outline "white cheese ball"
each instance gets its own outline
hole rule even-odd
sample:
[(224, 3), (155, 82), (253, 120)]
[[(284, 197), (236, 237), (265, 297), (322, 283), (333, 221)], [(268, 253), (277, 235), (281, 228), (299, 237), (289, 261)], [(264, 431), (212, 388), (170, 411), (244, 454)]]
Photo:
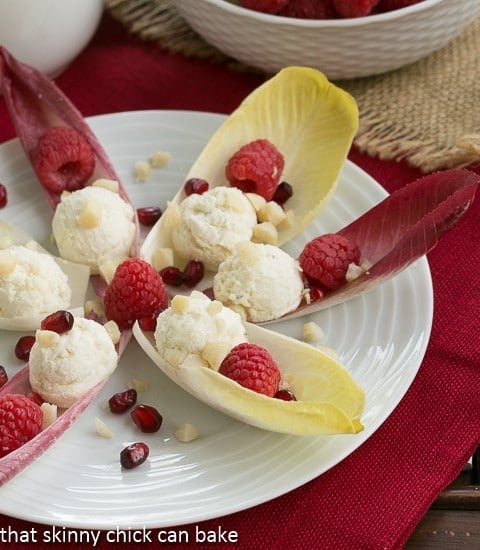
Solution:
[(118, 360), (118, 356), (113, 343), (105, 328), (96, 321), (83, 318), (75, 318), (72, 329), (62, 334), (39, 330), (36, 334), (36, 341), (31, 350), (29, 361), (29, 369), (30, 383), (34, 391), (40, 394), (44, 400), (65, 409), (72, 405), (82, 397), (87, 391), (106, 378), (115, 370)]

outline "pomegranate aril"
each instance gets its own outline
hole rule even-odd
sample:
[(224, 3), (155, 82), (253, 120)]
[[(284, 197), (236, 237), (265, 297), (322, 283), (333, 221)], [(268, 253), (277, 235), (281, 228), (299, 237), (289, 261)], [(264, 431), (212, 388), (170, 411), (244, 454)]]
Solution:
[(0, 388), (4, 385), (5, 385), (8, 380), (8, 376), (6, 371), (4, 367), (2, 366), (0, 366)]
[(31, 349), (35, 342), (35, 336), (30, 335), (26, 335), (19, 338), (16, 344), (15, 349), (15, 356), (19, 359), (23, 361), (28, 361), (29, 359)]
[(310, 300), (313, 302), (321, 300), (324, 296), (325, 294), (324, 290), (315, 284), (311, 282), (309, 282), (309, 292)]
[(155, 331), (158, 314), (158, 312), (148, 317), (139, 318), (138, 323), (142, 331), (148, 332), (152, 332)]
[(55, 332), (61, 334), (70, 330), (73, 326), (74, 320), (74, 316), (68, 311), (64, 310), (60, 310), (50, 314), (41, 321), (40, 329), (47, 330)]
[(185, 182), (184, 188), (186, 195), (197, 194), (202, 194), (209, 190), (209, 184), (206, 180), (199, 178), (191, 178)]
[(159, 272), (162, 279), (164, 283), (170, 286), (177, 287), (181, 286), (183, 282), (183, 275), (182, 271), (178, 268), (174, 266), (169, 266), (164, 268)]
[(190, 260), (185, 267), (183, 273), (183, 283), (188, 287), (192, 287), (201, 281), (204, 275), (204, 267), (202, 262), (197, 260)]
[(137, 398), (137, 392), (134, 388), (130, 388), (130, 389), (120, 392), (113, 394), (110, 398), (108, 402), (111, 412), (116, 414), (120, 414), (124, 412), (136, 404)]
[(154, 225), (162, 215), (162, 212), (160, 208), (155, 206), (148, 207), (137, 208), (137, 212), (138, 220), (141, 225), (150, 227)]
[(148, 457), (149, 453), (149, 447), (145, 443), (141, 442), (136, 442), (124, 448), (120, 453), (120, 462), (122, 466), (127, 469), (131, 469), (136, 467), (140, 465), (145, 462)]
[(295, 396), (291, 390), (285, 389), (280, 389), (282, 390), (278, 390), (274, 396), (275, 398), (280, 399), (286, 401), (295, 401), (297, 400)]
[(276, 202), (280, 205), (283, 205), (288, 199), (292, 197), (293, 193), (293, 189), (291, 185), (287, 182), (283, 181), (277, 187), (273, 195), (272, 200)]
[(8, 200), (6, 187), (1, 183), (0, 184), (0, 208), (6, 207)]
[(136, 426), (144, 433), (152, 433), (159, 430), (163, 421), (163, 418), (155, 407), (148, 405), (141, 404), (136, 406), (131, 412), (131, 417)]

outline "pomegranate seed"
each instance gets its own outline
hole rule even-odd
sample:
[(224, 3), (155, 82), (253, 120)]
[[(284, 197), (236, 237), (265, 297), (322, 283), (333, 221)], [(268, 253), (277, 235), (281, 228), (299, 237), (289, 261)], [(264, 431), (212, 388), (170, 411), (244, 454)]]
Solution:
[(138, 219), (140, 224), (151, 227), (156, 223), (161, 216), (162, 212), (160, 208), (155, 206), (151, 206), (149, 207), (137, 208), (137, 213)]
[(209, 189), (209, 185), (207, 181), (203, 179), (199, 178), (191, 178), (185, 182), (184, 188), (186, 195), (197, 194), (202, 194)]
[(19, 338), (15, 347), (15, 356), (19, 359), (23, 361), (28, 361), (31, 349), (35, 342), (35, 336), (27, 335), (28, 336), (23, 336)]
[(202, 262), (197, 260), (190, 260), (187, 264), (183, 272), (183, 283), (188, 287), (192, 287), (201, 281), (204, 275), (204, 267)]
[(6, 371), (4, 367), (2, 366), (0, 366), (0, 388), (4, 385), (5, 385), (8, 380), (8, 376)]
[(163, 418), (155, 407), (149, 405), (145, 405), (138, 405), (131, 411), (131, 417), (136, 426), (144, 433), (152, 433), (158, 431), (162, 424)]
[(111, 396), (108, 402), (111, 412), (116, 414), (120, 414), (124, 412), (130, 408), (136, 403), (137, 399), (137, 391), (132, 388), (122, 392), (118, 392)]
[(64, 310), (60, 310), (48, 315), (42, 321), (40, 327), (43, 330), (49, 330), (61, 334), (68, 331), (72, 328), (74, 322), (74, 318), (72, 314), (68, 311)]
[(324, 296), (325, 294), (324, 290), (311, 281), (308, 281), (308, 285), (309, 293), (311, 301), (316, 301), (321, 300)]
[(287, 182), (283, 181), (277, 187), (272, 198), (272, 200), (276, 202), (282, 206), (293, 194), (293, 189), (291, 185)]
[(280, 399), (286, 401), (295, 401), (297, 400), (293, 392), (287, 389), (281, 389), (283, 390), (278, 390), (274, 396), (275, 398)]
[(155, 331), (158, 314), (158, 312), (157, 312), (151, 316), (147, 317), (139, 318), (138, 323), (142, 331), (148, 332), (152, 332)]
[(6, 206), (8, 201), (7, 195), (7, 191), (5, 186), (1, 183), (0, 184), (0, 208), (2, 208)]
[(120, 453), (120, 462), (123, 467), (127, 469), (131, 469), (136, 467), (140, 465), (145, 462), (148, 457), (149, 453), (149, 447), (145, 443), (141, 442), (136, 442), (124, 448)]
[(170, 286), (177, 287), (181, 286), (183, 282), (183, 273), (177, 267), (173, 266), (169, 266), (164, 268), (159, 272), (162, 279), (164, 283)]

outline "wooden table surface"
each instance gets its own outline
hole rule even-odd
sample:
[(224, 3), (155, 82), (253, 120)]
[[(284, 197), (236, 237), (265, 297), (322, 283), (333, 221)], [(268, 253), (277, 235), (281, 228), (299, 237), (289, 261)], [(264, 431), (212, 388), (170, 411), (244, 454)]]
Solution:
[(480, 549), (480, 449), (478, 449), (472, 459), (472, 463), (466, 466), (454, 482), (439, 496), (417, 527), (405, 547), (406, 550), (421, 549), (425, 550), (432, 549), (451, 549), (455, 548)]

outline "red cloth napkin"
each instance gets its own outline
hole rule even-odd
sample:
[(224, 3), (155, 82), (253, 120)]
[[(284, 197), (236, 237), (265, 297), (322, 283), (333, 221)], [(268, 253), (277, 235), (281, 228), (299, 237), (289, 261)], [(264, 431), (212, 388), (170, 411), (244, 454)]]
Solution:
[[(434, 287), (435, 311), (431, 340), (421, 368), (409, 391), (390, 417), (368, 441), (342, 462), (318, 478), (279, 498), (243, 512), (185, 527), (190, 533), (190, 544), (171, 544), (172, 547), (194, 547), (280, 549), (380, 549), (401, 548), (437, 495), (454, 479), (480, 442), (480, 349), (478, 343), (480, 328), (480, 300), (478, 278), (480, 255), (480, 202), (478, 198), (459, 225), (429, 255)], [(56, 81), (58, 85), (86, 116), (110, 112), (145, 109), (185, 109), (230, 113), (248, 93), (263, 81), (262, 76), (232, 71), (225, 66), (166, 53), (156, 45), (147, 45), (130, 36), (106, 14), (99, 30), (89, 46)], [(421, 174), (403, 164), (368, 158), (353, 150), (349, 158), (375, 177), (390, 193)], [(238, 541), (213, 544), (195, 544), (195, 529), (218, 534), (220, 530), (238, 534)], [(40, 533), (51, 528), (0, 515), (0, 538), (3, 529), (19, 533), (35, 527)], [(0, 97), (0, 143), (15, 136), (14, 131)], [(97, 547), (106, 550), (110, 545), (103, 532)], [(49, 544), (38, 542), (37, 548), (50, 548)], [(118, 543), (117, 548), (128, 548), (129, 544)], [(11, 544), (10, 548), (25, 547), (20, 544)], [(2, 508), (2, 491), (0, 487), (0, 512)]]

